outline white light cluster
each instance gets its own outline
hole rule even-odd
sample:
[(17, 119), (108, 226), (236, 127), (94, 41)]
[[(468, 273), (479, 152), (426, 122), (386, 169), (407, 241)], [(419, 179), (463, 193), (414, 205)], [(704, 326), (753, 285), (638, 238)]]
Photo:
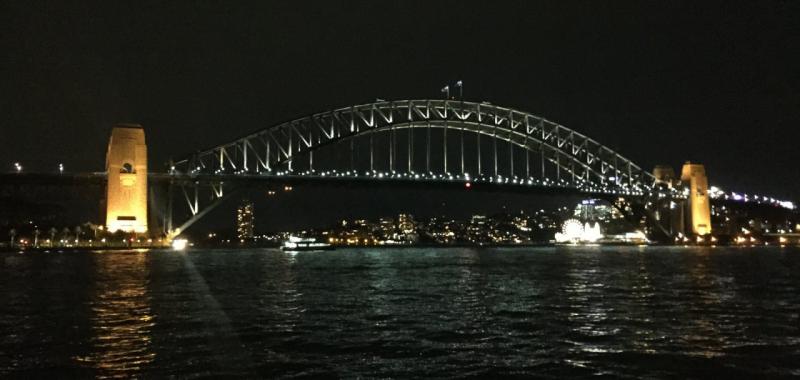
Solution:
[(792, 201), (779, 200), (771, 197), (756, 195), (751, 195), (733, 192), (727, 193), (715, 186), (711, 186), (709, 190), (709, 197), (713, 199), (721, 199), (747, 203), (766, 204), (784, 208), (791, 210), (795, 210), (796, 206)]
[(178, 251), (187, 249), (188, 244), (188, 240), (181, 238), (177, 238), (172, 241), (171, 245), (174, 250), (178, 250)]
[(559, 243), (592, 243), (596, 242), (604, 237), (601, 231), (599, 223), (591, 223), (587, 222), (583, 224), (578, 219), (567, 219), (562, 225), (562, 231), (555, 234), (555, 240)]

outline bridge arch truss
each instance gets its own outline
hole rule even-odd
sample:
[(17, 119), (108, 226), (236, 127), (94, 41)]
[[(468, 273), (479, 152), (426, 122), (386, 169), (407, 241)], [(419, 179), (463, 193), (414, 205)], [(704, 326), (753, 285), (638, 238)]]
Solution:
[[(315, 114), (266, 128), (228, 143), (197, 152), (171, 164), (170, 173), (192, 176), (200, 175), (279, 176), (370, 176), (414, 180), (481, 181), (511, 183), (532, 186), (567, 187), (590, 193), (612, 193), (641, 195), (651, 190), (654, 182), (651, 174), (617, 152), (578, 132), (544, 118), (524, 112), (491, 104), (452, 100), (402, 100), (378, 102), (352, 106)], [(338, 167), (322, 169), (319, 160), (315, 164), (315, 153), (333, 146), (350, 152), (350, 164), (340, 163)], [(370, 167), (357, 171), (353, 152), (368, 147)], [(375, 155), (387, 161), (382, 170), (376, 170)], [(374, 141), (383, 134), (388, 144), (376, 145)], [(365, 154), (358, 159), (365, 161)]]

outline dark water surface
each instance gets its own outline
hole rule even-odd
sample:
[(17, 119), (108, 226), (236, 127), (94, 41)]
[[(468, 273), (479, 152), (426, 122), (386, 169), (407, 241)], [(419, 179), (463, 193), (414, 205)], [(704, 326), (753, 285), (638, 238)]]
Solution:
[(678, 378), (783, 377), (800, 376), (800, 248), (685, 248), (657, 247), (551, 248), (499, 249), (359, 249), (289, 254), (270, 249), (222, 250), (0, 254), (0, 377), (38, 378), (91, 377), (263, 377), (390, 377), (534, 377), (557, 378), (602, 375), (615, 378)]

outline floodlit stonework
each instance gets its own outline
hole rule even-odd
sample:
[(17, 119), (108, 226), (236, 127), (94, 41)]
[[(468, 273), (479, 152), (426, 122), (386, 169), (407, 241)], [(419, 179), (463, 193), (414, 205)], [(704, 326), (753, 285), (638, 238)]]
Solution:
[(704, 167), (703, 165), (686, 162), (682, 168), (681, 181), (689, 185), (690, 190), (689, 201), (689, 213), (690, 225), (693, 233), (697, 235), (706, 235), (711, 233), (711, 225), (710, 204), (708, 190), (708, 182)]
[(119, 231), (143, 233), (147, 231), (147, 151), (144, 131), (140, 125), (130, 124), (120, 124), (113, 128), (108, 148), (106, 163), (107, 177), (107, 194), (106, 227), (110, 232)]

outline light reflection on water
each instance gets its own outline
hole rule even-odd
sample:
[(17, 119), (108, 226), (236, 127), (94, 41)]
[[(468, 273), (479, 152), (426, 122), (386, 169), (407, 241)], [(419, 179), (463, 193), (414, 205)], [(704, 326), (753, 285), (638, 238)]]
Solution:
[(171, 252), (167, 251), (137, 252), (0, 254), (0, 311), (0, 377), (316, 377), (482, 377), (531, 376), (555, 378), (600, 375), (615, 377), (690, 377), (710, 373), (730, 377), (752, 377), (800, 375), (800, 249), (758, 248), (593, 247), (545, 248), (360, 249), (290, 254), (270, 249)]
[(123, 255), (93, 254), (96, 274), (89, 305), (92, 313), (90, 320), (93, 335), (89, 340), (93, 348), (91, 355), (74, 358), (78, 363), (94, 368), (98, 378), (127, 378), (138, 375), (146, 366), (154, 360), (156, 354), (152, 351), (151, 330), (155, 323), (154, 317), (150, 307), (150, 299), (148, 287), (149, 268), (145, 252), (138, 251)]

